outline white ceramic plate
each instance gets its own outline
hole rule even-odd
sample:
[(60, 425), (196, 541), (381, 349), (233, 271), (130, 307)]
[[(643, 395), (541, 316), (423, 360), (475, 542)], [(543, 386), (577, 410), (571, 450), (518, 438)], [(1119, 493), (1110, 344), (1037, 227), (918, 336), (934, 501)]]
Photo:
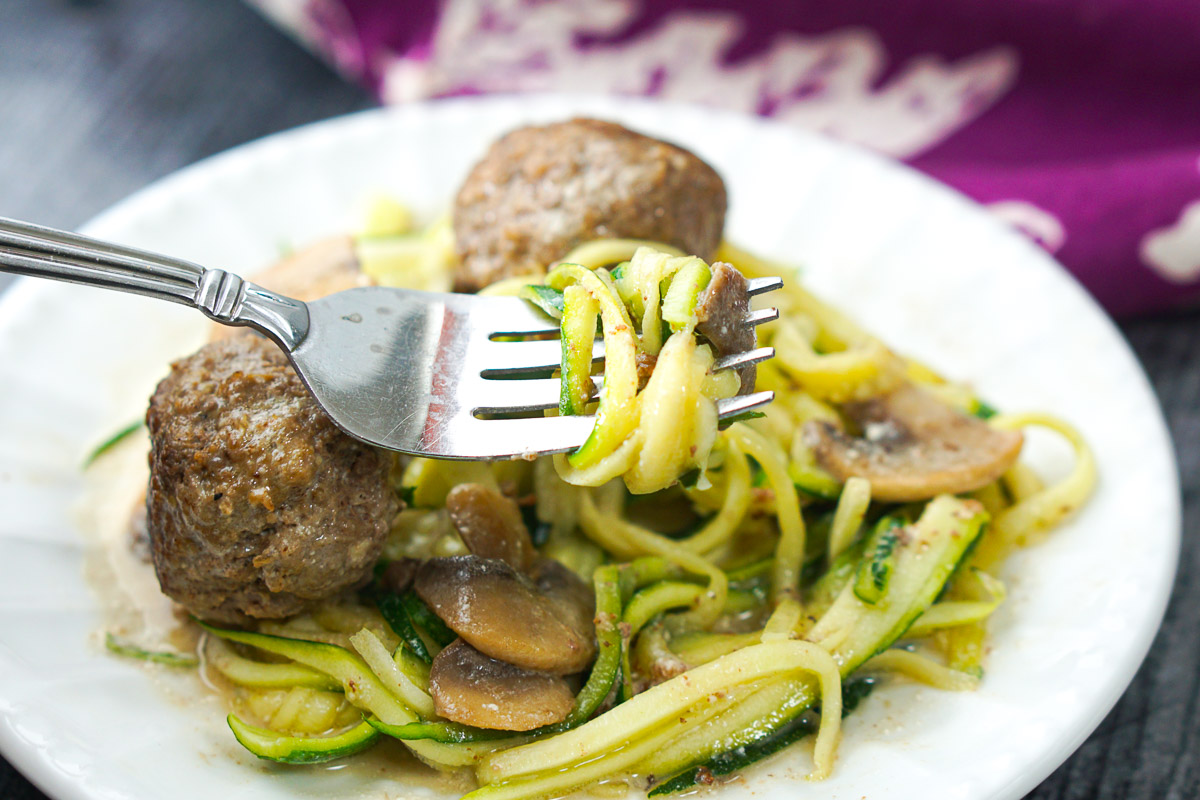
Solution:
[[(1018, 799), (1060, 764), (1101, 720), (1133, 676), (1161, 619), (1174, 572), (1179, 536), (1178, 488), (1169, 440), (1149, 384), (1117, 331), (1077, 285), (1045, 254), (951, 190), (877, 157), (773, 124), (718, 112), (632, 101), (550, 97), (459, 100), (356, 115), (266, 139), (185, 169), (126, 200), (87, 226), (91, 234), (249, 272), (272, 261), (281, 245), (351, 228), (365, 197), (378, 188), (403, 196), (428, 216), (446, 208), (467, 167), (496, 135), (519, 124), (585, 113), (609, 117), (690, 146), (721, 170), (731, 189), (730, 238), (769, 256), (804, 266), (805, 281), (900, 349), (976, 385), (982, 396), (1003, 409), (1045, 409), (1078, 424), (1096, 451), (1101, 477), (1097, 495), (1074, 521), (1009, 563), (1010, 599), (995, 617), (988, 675), (979, 692), (955, 695), (901, 684), (879, 691), (848, 721), (835, 775), (821, 786), (803, 783), (808, 755), (795, 748), (720, 790), (721, 797)], [(279, 798), (299, 796), (404, 796), (420, 790), (364, 770), (271, 768), (243, 753), (225, 728), (221, 709), (181, 679), (106, 655), (97, 634), (102, 618), (97, 597), (82, 578), (86, 547), (78, 522), (82, 455), (106, 434), (138, 415), (168, 358), (197, 337), (203, 317), (167, 303), (25, 279), (0, 304), (0, 750), (35, 782), (57, 798)], [(1030, 449), (1034, 464), (1051, 473), (1064, 469), (1065, 453), (1035, 438)]]

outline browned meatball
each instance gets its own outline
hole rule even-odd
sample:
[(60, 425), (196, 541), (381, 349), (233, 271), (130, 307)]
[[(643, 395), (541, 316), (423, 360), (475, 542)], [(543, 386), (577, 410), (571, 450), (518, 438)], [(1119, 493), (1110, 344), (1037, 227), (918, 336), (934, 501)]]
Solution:
[(316, 404), (276, 344), (250, 336), (209, 343), (193, 355), (175, 363), (151, 399), (146, 419), (152, 443), (147, 509), (153, 561), (163, 592), (198, 616), (218, 623), (243, 624), (253, 618), (278, 618), (302, 611), (309, 603), (365, 583), (378, 556), (399, 503), (387, 480), (392, 456), (344, 435)]
[(470, 173), (457, 195), (453, 214), (455, 235), (461, 264), (454, 278), (457, 291), (474, 291), (504, 277), (526, 274), (537, 275), (579, 243), (598, 238), (637, 238), (665, 242), (709, 261), (721, 238), (727, 203), (725, 185), (713, 168), (688, 151), (602, 120), (576, 119), (571, 121), (515, 130), (497, 141)]

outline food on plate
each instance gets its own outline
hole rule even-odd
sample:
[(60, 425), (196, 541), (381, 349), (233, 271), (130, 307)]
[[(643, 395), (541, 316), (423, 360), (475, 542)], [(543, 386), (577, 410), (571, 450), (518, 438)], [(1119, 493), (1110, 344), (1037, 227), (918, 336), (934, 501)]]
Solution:
[[(227, 698), (235, 740), (262, 759), (298, 765), (349, 757), (390, 737), (435, 769), (471, 773), (477, 800), (547, 798), (602, 784), (626, 783), (660, 796), (716, 782), (801, 740), (811, 741), (811, 777), (833, 771), (841, 721), (882, 680), (916, 680), (950, 690), (973, 689), (985, 676), (988, 618), (1006, 598), (999, 570), (1008, 554), (1044, 535), (1087, 501), (1096, 477), (1091, 453), (1074, 428), (1045, 414), (1000, 415), (968, 389), (905, 357), (803, 288), (792, 272), (722, 240), (726, 193), (717, 172), (688, 152), (603, 121), (577, 120), (513, 132), (496, 144), (467, 178), (449, 219), (418, 230), (395, 200), (373, 214), (365, 234), (299, 254), (271, 280), (309, 282), (314, 293), (365, 280), (424, 289), (449, 286), (520, 295), (560, 321), (560, 414), (597, 413), (586, 444), (564, 456), (490, 463), (396, 457), (343, 436), (314, 404), (274, 344), (248, 334), (214, 342), (176, 364), (153, 396), (147, 419), (152, 444), (146, 525), (162, 590), (194, 615), (204, 681)], [(1075, 449), (1073, 470), (1049, 484), (1020, 462), (1024, 428), (1055, 431)], [(782, 274), (779, 320), (753, 329), (747, 279)], [(758, 388), (777, 393), (764, 413), (720, 425), (716, 402)], [(713, 370), (716, 358), (758, 346), (775, 346), (778, 356), (753, 368)], [(123, 639), (119, 652), (185, 665), (188, 654), (156, 653)]]
[(935, 494), (971, 492), (990, 484), (1014, 466), (1024, 441), (1019, 432), (994, 429), (976, 418), (959, 412), (917, 386), (907, 383), (890, 392), (868, 400), (844, 404), (841, 413), (861, 432), (860, 436), (849, 435), (833, 422), (813, 420), (802, 431), (819, 464), (841, 481), (857, 476), (870, 481), (874, 498), (895, 502), (925, 499)]
[(194, 355), (176, 362), (151, 399), (146, 419), (151, 441), (147, 526), (156, 571), (163, 591), (198, 617), (230, 624), (244, 624), (256, 618), (277, 618), (295, 614), (338, 592), (359, 587), (370, 578), (399, 503), (388, 479), (394, 457), (354, 440), (338, 429), (313, 399), (277, 346), (261, 337), (241, 336), (205, 345)]
[[(576, 485), (599, 486), (619, 476), (633, 493), (644, 494), (668, 488), (687, 472), (705, 472), (717, 434), (717, 401), (754, 388), (740, 382), (744, 373), (714, 369), (716, 343), (701, 333), (700, 311), (714, 324), (723, 316), (749, 336), (747, 349), (753, 349), (753, 334), (747, 320), (749, 298), (745, 280), (738, 273), (737, 284), (712, 275), (737, 271), (720, 262), (712, 268), (697, 256), (678, 256), (627, 240), (615, 240), (614, 245), (629, 251), (629, 259), (610, 271), (581, 248), (567, 254), (546, 276), (544, 285), (524, 286), (521, 294), (560, 320), (562, 357), (559, 412), (564, 415), (587, 413), (592, 400), (594, 338), (598, 322), (603, 333), (604, 372), (596, 406), (596, 424), (580, 449), (554, 460), (561, 478)], [(709, 329), (716, 337), (734, 338), (720, 323)]]
[(720, 243), (726, 210), (725, 183), (711, 166), (682, 148), (598, 119), (576, 119), (564, 122), (518, 129), (499, 139), (469, 173), (455, 199), (452, 219), (459, 263), (454, 272), (456, 290), (475, 291), (508, 276), (540, 274), (576, 246), (592, 240), (626, 238), (660, 242), (707, 259)]

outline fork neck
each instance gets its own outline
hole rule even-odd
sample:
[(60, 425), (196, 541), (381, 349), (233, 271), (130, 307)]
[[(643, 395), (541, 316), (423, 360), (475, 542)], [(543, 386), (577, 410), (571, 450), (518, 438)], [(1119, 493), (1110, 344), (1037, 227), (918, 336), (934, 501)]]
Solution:
[(307, 335), (310, 319), (307, 307), (304, 303), (270, 291), (235, 274), (216, 269), (208, 269), (201, 272), (193, 299), (194, 305), (212, 320), (226, 325), (251, 327), (271, 337), (289, 353), (293, 352)]

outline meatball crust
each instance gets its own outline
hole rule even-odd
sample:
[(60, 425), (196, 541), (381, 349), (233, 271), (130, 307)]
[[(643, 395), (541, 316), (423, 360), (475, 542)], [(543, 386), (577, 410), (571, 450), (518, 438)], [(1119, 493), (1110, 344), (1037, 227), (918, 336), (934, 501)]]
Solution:
[(278, 618), (297, 613), (313, 602), (367, 582), (399, 503), (388, 479), (392, 455), (356, 441), (339, 430), (311, 397), (279, 348), (265, 339), (247, 336), (209, 343), (194, 354), (175, 363), (151, 399), (146, 418), (151, 440), (147, 519), (154, 566), (163, 592), (197, 616), (214, 622), (239, 625), (256, 618)]
[(522, 274), (538, 275), (578, 244), (597, 238), (639, 238), (667, 243), (709, 261), (721, 239), (727, 203), (726, 187), (714, 169), (689, 151), (611, 123), (592, 119), (576, 119), (544, 126), (519, 128), (497, 141), (467, 177), (454, 203), (453, 223), (460, 264), (455, 276), (456, 291), (474, 291), (502, 278)]

